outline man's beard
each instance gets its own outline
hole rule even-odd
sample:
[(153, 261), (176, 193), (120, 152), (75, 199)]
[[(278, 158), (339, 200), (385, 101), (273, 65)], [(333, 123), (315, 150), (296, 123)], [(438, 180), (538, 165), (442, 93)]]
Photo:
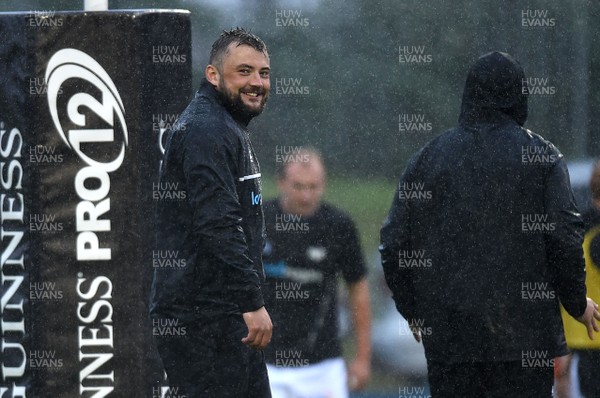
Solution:
[(263, 97), (259, 108), (251, 108), (244, 103), (239, 92), (233, 92), (228, 90), (222, 77), (220, 79), (219, 85), (221, 89), (218, 92), (227, 110), (237, 119), (238, 118), (247, 122), (253, 118), (261, 114), (267, 101), (268, 96), (264, 89), (260, 89), (260, 93)]

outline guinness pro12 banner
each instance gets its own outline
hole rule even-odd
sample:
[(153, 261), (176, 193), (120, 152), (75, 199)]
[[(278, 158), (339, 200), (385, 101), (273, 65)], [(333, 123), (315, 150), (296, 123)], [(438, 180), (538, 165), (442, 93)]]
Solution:
[(148, 316), (147, 303), (153, 265), (155, 191), (159, 190), (158, 173), (164, 133), (187, 104), (191, 93), (191, 36), (189, 12), (170, 10), (136, 10), (96, 12), (33, 12), (0, 14), (0, 238), (1, 242), (0, 321), (0, 398), (17, 397), (160, 397), (163, 373), (153, 342), (153, 328)]

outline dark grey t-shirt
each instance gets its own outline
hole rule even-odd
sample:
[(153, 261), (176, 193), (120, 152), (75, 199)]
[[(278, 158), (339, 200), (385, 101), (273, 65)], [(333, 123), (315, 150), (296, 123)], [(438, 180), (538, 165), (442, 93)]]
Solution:
[(274, 333), (271, 343), (265, 351), (267, 362), (279, 367), (295, 367), (311, 365), (323, 360), (341, 356), (341, 348), (338, 339), (336, 283), (339, 273), (349, 285), (365, 277), (366, 271), (359, 239), (353, 222), (347, 214), (324, 202), (313, 216), (307, 217), (284, 213), (275, 199), (264, 204), (267, 237), (263, 254), (263, 261), (266, 277), (263, 293), (265, 304), (274, 324)]

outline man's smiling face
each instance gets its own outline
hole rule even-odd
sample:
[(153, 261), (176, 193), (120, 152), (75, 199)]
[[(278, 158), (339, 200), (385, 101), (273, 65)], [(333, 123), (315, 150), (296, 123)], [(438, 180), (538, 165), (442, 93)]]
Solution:
[(262, 112), (268, 97), (270, 89), (270, 74), (269, 59), (267, 55), (247, 45), (238, 45), (238, 43), (231, 43), (221, 65), (218, 69), (218, 80), (215, 88), (227, 99), (229, 107), (234, 111), (239, 111), (248, 116), (253, 117), (258, 115)]

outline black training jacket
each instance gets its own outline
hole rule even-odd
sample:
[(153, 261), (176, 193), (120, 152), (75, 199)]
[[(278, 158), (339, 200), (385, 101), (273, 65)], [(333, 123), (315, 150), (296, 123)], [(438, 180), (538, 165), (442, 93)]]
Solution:
[(381, 231), (381, 256), (386, 279), (400, 313), (422, 331), (426, 353), (429, 360), (446, 362), (526, 360), (525, 364), (534, 363), (530, 358), (550, 360), (567, 352), (559, 307), (559, 300), (573, 317), (582, 316), (586, 305), (585, 274), (582, 247), (583, 224), (575, 204), (563, 156), (550, 142), (522, 127), (527, 117), (527, 97), (523, 69), (509, 55), (496, 52), (481, 57), (470, 70), (465, 87), (459, 125), (432, 140), (411, 159), (402, 176), (390, 211)]
[(236, 121), (224, 106), (217, 91), (204, 79), (199, 91), (168, 134), (165, 154), (161, 168), (160, 183), (161, 194), (156, 213), (157, 229), (156, 256), (178, 259), (178, 267), (156, 266), (152, 288), (150, 308), (152, 315), (194, 319), (241, 313), (257, 310), (264, 305), (260, 285), (264, 277), (261, 258), (264, 239), (260, 170), (246, 129), (247, 121)]

